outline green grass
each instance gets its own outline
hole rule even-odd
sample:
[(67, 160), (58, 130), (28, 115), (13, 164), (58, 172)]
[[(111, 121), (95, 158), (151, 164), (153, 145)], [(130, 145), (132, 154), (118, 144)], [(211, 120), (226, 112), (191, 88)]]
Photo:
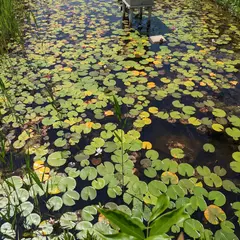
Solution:
[(235, 15), (240, 18), (240, 0), (216, 0), (217, 2), (227, 8)]
[(36, 25), (34, 14), (31, 11), (27, 6), (30, 4), (24, 0), (0, 0), (0, 54), (2, 54), (9, 50), (9, 44), (14, 41), (23, 46), (23, 26), (24, 20), (30, 20), (32, 17)]

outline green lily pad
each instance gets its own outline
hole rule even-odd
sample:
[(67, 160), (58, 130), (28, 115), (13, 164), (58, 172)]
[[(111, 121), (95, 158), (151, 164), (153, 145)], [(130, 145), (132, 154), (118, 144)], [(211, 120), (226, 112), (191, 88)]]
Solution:
[(210, 200), (214, 200), (214, 204), (218, 206), (222, 206), (226, 203), (226, 199), (225, 195), (218, 191), (211, 191), (210, 193), (209, 191), (208, 199)]
[(183, 228), (184, 226), (184, 232), (188, 234), (190, 237), (195, 239), (200, 238), (201, 234), (203, 233), (204, 229), (203, 225), (197, 220), (193, 219), (186, 219), (188, 220), (184, 221)]
[(174, 148), (170, 150), (172, 157), (180, 159), (184, 158), (185, 155), (183, 150), (179, 148)]
[(212, 144), (208, 143), (204, 144), (203, 147), (204, 151), (212, 153), (215, 152), (215, 148)]
[(62, 152), (58, 151), (53, 153), (52, 153), (48, 156), (48, 160), (47, 161), (50, 166), (57, 167), (64, 165), (66, 162), (66, 160)]
[(72, 191), (68, 191), (64, 193), (62, 197), (63, 203), (67, 206), (73, 206), (75, 205), (75, 201), (80, 199), (80, 196), (78, 192), (71, 190)]
[(56, 211), (60, 210), (62, 208), (63, 204), (62, 198), (58, 196), (54, 196), (50, 198), (47, 202), (46, 206), (49, 210)]
[(96, 198), (97, 194), (96, 190), (92, 187), (88, 186), (89, 187), (84, 187), (81, 192), (81, 198), (86, 201), (89, 199), (90, 200), (92, 200)]

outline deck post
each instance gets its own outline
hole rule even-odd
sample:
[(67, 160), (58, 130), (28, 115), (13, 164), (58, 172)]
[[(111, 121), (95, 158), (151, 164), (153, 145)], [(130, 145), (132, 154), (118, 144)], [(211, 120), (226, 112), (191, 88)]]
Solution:
[(143, 10), (142, 6), (141, 8), (140, 6), (139, 12), (140, 20), (142, 20)]
[(151, 23), (151, 19), (152, 7), (149, 7), (148, 10), (148, 15), (147, 28), (150, 28)]
[(126, 10), (126, 6), (124, 2), (122, 2), (122, 20), (126, 19), (125, 18)]
[(129, 11), (129, 27), (132, 27), (133, 17), (133, 8), (130, 8)]

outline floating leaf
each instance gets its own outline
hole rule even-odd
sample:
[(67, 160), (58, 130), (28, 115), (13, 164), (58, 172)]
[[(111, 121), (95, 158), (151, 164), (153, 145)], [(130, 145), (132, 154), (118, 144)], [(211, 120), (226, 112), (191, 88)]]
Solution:
[(172, 156), (175, 158), (181, 159), (184, 158), (185, 155), (183, 150), (179, 148), (172, 148), (174, 149), (170, 149), (172, 150), (170, 151)]
[(207, 220), (212, 224), (214, 225), (218, 225), (221, 222), (225, 220), (226, 220), (226, 215), (223, 210), (219, 207), (215, 205), (209, 205), (205, 211), (204, 210), (204, 215)]
[(212, 153), (215, 152), (215, 148), (212, 144), (208, 143), (204, 144), (203, 147), (204, 151)]
[(224, 127), (220, 124), (212, 124), (212, 129), (218, 132), (222, 132), (224, 129)]
[(98, 178), (92, 182), (92, 186), (96, 189), (98, 190), (104, 188), (105, 184), (105, 180), (102, 178)]
[(61, 198), (57, 196), (54, 196), (52, 197), (48, 200), (46, 205), (48, 209), (53, 211), (57, 211), (61, 209), (63, 204), (62, 198)]
[(66, 159), (64, 157), (63, 153), (59, 151), (52, 153), (48, 156), (48, 160), (47, 161), (50, 166), (57, 167), (64, 165), (66, 163)]
[(194, 219), (186, 219), (188, 220), (184, 221), (183, 228), (184, 226), (184, 232), (188, 234), (190, 237), (195, 239), (200, 238), (200, 237), (204, 230), (203, 225), (198, 221)]
[(86, 201), (89, 199), (92, 200), (96, 198), (97, 194), (96, 190), (92, 187), (84, 187), (81, 192), (81, 198)]
[(210, 200), (214, 200), (214, 204), (218, 206), (222, 206), (226, 203), (226, 199), (225, 195), (218, 191), (213, 191), (209, 192), (209, 194), (208, 199)]
[(194, 175), (195, 171), (193, 167), (189, 164), (186, 163), (182, 163), (178, 165), (178, 173), (183, 176), (186, 176), (190, 177)]
[(78, 192), (74, 191), (70, 190), (72, 191), (68, 191), (64, 193), (62, 197), (63, 203), (67, 206), (73, 206), (75, 204), (75, 200), (79, 200), (80, 198), (80, 196)]
[(225, 117), (226, 116), (226, 112), (224, 110), (216, 108), (214, 108), (212, 114), (217, 117)]

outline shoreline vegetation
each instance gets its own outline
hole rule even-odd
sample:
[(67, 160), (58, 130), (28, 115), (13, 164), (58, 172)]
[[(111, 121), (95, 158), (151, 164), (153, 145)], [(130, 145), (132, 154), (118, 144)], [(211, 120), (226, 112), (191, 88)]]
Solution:
[(0, 0), (0, 55), (5, 53), (8, 52), (9, 48), (11, 47), (11, 43), (16, 42), (14, 43), (21, 45), (23, 48), (24, 40), (23, 31), (25, 21), (30, 22), (33, 18), (33, 20), (36, 25), (35, 17), (31, 10), (30, 5), (31, 7), (31, 2), (28, 0)]
[(215, 0), (215, 2), (216, 2), (223, 7), (228, 10), (228, 11), (239, 19), (240, 19), (240, 0)]

